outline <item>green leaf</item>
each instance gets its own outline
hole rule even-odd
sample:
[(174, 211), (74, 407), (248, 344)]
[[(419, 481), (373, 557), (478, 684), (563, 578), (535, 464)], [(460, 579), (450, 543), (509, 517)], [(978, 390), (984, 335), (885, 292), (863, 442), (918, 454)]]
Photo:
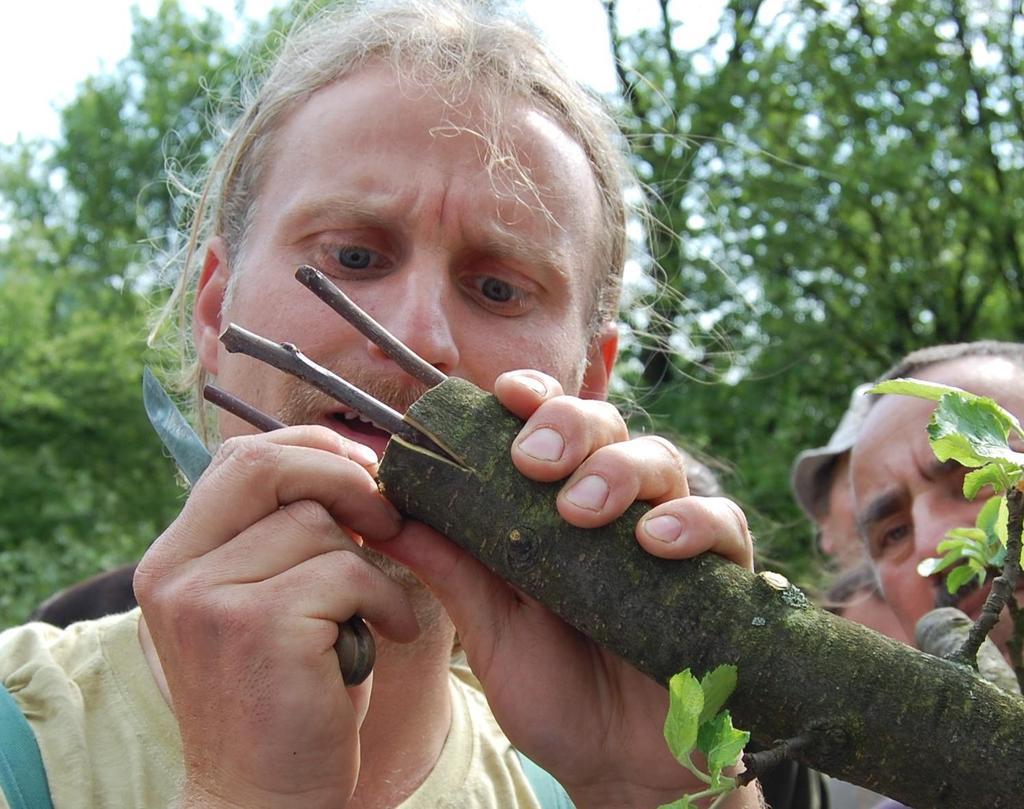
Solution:
[(1000, 545), (1005, 547), (1007, 540), (1007, 532), (1008, 510), (1007, 502), (1004, 496), (990, 498), (983, 506), (976, 519), (976, 525), (985, 533), (986, 537), (991, 537)]
[(947, 539), (942, 541), (937, 548), (941, 553), (943, 550), (942, 546), (948, 543), (955, 544), (962, 544), (963, 541), (983, 542), (986, 537), (986, 533), (984, 529), (976, 526), (974, 527), (962, 527), (949, 530), (946, 535)]
[(996, 458), (1024, 467), (1024, 454), (1011, 449), (1007, 440), (1012, 429), (1019, 429), (1019, 423), (991, 399), (975, 396), (958, 391), (943, 395), (928, 427), (932, 448), (939, 461), (954, 460), (967, 467), (979, 467)]
[(685, 762), (696, 745), (699, 726), (699, 720), (704, 702), (704, 695), (700, 684), (687, 668), (671, 678), (669, 684), (670, 704), (664, 727), (664, 736), (673, 755), (681, 762)]
[[(978, 573), (969, 565), (966, 564), (954, 569), (948, 576), (946, 580), (947, 591), (951, 594), (955, 593), (971, 579), (975, 577)], [(983, 571), (981, 576), (984, 577)]]
[(724, 664), (706, 673), (700, 683), (703, 692), (704, 704), (699, 717), (699, 723), (703, 724), (716, 715), (723, 706), (736, 687), (737, 679), (737, 670), (734, 665)]
[(1002, 491), (1006, 483), (1006, 475), (1003, 469), (996, 463), (990, 463), (976, 469), (965, 476), (963, 487), (964, 496), (969, 500), (974, 500), (979, 491), (986, 486), (991, 486), (997, 491)]
[(927, 577), (934, 575), (957, 563), (960, 559), (961, 555), (957, 553), (951, 553), (941, 558), (926, 558), (919, 563), (916, 570), (920, 576)]
[(707, 758), (708, 771), (712, 778), (713, 786), (717, 783), (722, 772), (725, 768), (733, 766), (737, 763), (750, 737), (749, 732), (737, 730), (733, 727), (729, 710), (724, 710), (716, 715), (712, 720), (703, 724), (700, 729), (697, 745)]
[(939, 402), (944, 395), (954, 392), (962, 393), (968, 396), (974, 395), (955, 387), (937, 383), (905, 378), (897, 378), (879, 383), (868, 390), (868, 394), (894, 394), (905, 395)]

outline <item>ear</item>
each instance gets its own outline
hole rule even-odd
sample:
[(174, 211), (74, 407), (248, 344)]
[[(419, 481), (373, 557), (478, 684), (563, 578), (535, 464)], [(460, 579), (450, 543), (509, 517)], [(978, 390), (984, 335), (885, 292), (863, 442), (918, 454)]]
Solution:
[(209, 374), (216, 375), (217, 371), (220, 346), (221, 320), (224, 298), (230, 276), (230, 269), (227, 262), (227, 251), (225, 241), (220, 236), (212, 238), (207, 246), (201, 275), (198, 282), (193, 311), (193, 335), (198, 359), (203, 367)]
[(592, 339), (587, 356), (588, 362), (582, 382), (580, 398), (606, 399), (609, 385), (618, 351), (618, 328), (616, 323), (610, 321), (605, 323)]

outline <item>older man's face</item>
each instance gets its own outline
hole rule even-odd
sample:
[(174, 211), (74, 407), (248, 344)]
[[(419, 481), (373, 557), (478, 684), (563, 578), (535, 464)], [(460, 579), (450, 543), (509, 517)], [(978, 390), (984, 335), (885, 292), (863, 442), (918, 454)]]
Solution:
[[(852, 453), (851, 470), (858, 521), (882, 583), (884, 595), (911, 638), (918, 619), (935, 606), (937, 597), (946, 589), (941, 577), (923, 578), (915, 570), (924, 558), (937, 556), (936, 548), (950, 529), (973, 525), (985, 497), (969, 503), (961, 493), (966, 469), (955, 463), (939, 463), (931, 450), (926, 429), (935, 403), (903, 396), (886, 395), (872, 409), (861, 430)], [(916, 375), (920, 378), (952, 385), (990, 397), (1017, 416), (1024, 414), (1024, 373), (1010, 362), (998, 358), (969, 357), (935, 365)], [(958, 606), (976, 620), (988, 589), (964, 593)], [(998, 642), (1005, 642), (1009, 620), (1001, 620), (992, 636)]]

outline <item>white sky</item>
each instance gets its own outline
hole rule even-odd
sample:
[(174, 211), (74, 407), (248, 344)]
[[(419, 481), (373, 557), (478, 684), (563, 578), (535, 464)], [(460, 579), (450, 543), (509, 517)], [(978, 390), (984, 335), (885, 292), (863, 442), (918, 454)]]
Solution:
[[(59, 133), (58, 108), (73, 98), (78, 84), (88, 75), (111, 69), (128, 53), (132, 28), (130, 10), (134, 4), (147, 16), (153, 16), (160, 0), (0, 0), (0, 143), (11, 143), (18, 137), (56, 137)], [(614, 89), (615, 79), (609, 53), (607, 30), (600, 0), (521, 0), (525, 8), (578, 79), (603, 93)], [(688, 21), (682, 32), (690, 42), (704, 41), (715, 29), (724, 0), (684, 1)], [(620, 25), (624, 32), (656, 22), (659, 14), (656, 0), (623, 0), (620, 5)], [(196, 15), (205, 7), (215, 8), (228, 19), (238, 22), (238, 0), (182, 0), (183, 6)], [(278, 3), (273, 0), (244, 0), (245, 13), (258, 18)]]

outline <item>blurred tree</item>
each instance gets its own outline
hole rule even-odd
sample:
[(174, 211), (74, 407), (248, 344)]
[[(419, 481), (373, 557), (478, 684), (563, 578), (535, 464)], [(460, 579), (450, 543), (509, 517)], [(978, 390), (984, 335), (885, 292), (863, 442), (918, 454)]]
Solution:
[(0, 347), (0, 485), (3, 496), (0, 526), (0, 625), (23, 620), (34, 605), (52, 591), (107, 567), (135, 558), (175, 515), (180, 492), (171, 468), (141, 411), (139, 391), (144, 349), (144, 318), (141, 310), (125, 314), (132, 297), (120, 304), (121, 314), (113, 324), (107, 312), (88, 304), (67, 306), (62, 302), (75, 280), (62, 271), (38, 271), (29, 256), (15, 256), (9, 248), (1, 260), (5, 267), (0, 309), (5, 335)]
[(210, 149), (215, 136), (208, 124), (219, 100), (235, 94), (242, 50), (285, 15), (251, 26), (239, 41), (230, 41), (224, 19), (209, 11), (200, 20), (187, 15), (175, 0), (164, 0), (151, 19), (134, 12), (131, 53), (111, 72), (86, 78), (72, 101), (61, 110), (62, 134), (55, 142), (18, 142), (0, 152), (0, 205), (4, 231), (0, 246), (0, 323), (5, 324), (0, 353), (0, 483), (5, 505), (0, 514), (0, 625), (20, 621), (36, 603), (51, 592), (108, 566), (136, 558), (177, 512), (182, 492), (140, 405), (142, 365), (160, 360), (145, 349), (146, 319), (162, 294), (153, 270), (157, 247), (174, 251), (179, 211), (167, 188), (166, 154), (181, 156), (175, 167), (184, 180)]
[(800, 571), (811, 546), (788, 489), (788, 468), (799, 449), (825, 443), (856, 384), (875, 376), (903, 353), (926, 344), (985, 338), (1014, 339), (1024, 327), (1022, 253), (1024, 85), (1024, 20), (1018, 3), (959, 0), (894, 0), (887, 2), (788, 0), (767, 15), (758, 0), (729, 0), (714, 38), (694, 51), (678, 46), (678, 33), (686, 24), (685, 7), (660, 0), (661, 26), (624, 37), (618, 32), (616, 0), (604, 0), (632, 139), (653, 214), (662, 224), (653, 246), (666, 289), (636, 301), (637, 325), (653, 338), (641, 342), (631, 373), (651, 387), (646, 407), (655, 419), (736, 465), (730, 490), (762, 517), (760, 531), (777, 535), (770, 550)]

